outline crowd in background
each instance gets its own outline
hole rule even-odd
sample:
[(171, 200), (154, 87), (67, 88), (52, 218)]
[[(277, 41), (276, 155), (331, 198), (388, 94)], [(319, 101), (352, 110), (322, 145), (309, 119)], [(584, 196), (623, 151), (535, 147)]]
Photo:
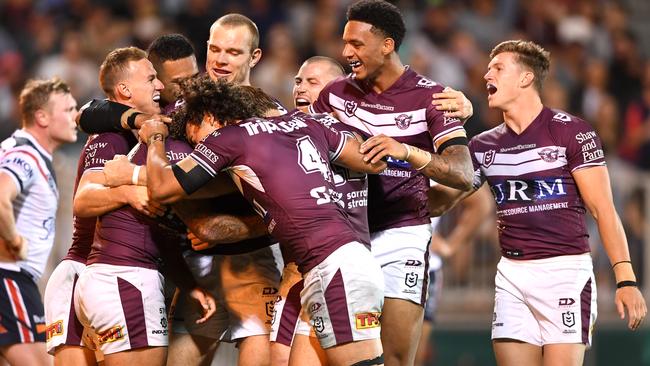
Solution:
[[(552, 70), (544, 85), (543, 96), (546, 105), (568, 111), (592, 123), (602, 139), (612, 178), (616, 205), (625, 227), (638, 277), (643, 281), (644, 231), (650, 170), (650, 21), (650, 2), (646, 0), (406, 0), (395, 2), (402, 11), (407, 25), (407, 37), (400, 50), (401, 58), (413, 69), (441, 83), (463, 91), (474, 104), (474, 115), (465, 127), (471, 136), (502, 123), (500, 113), (487, 107), (485, 75), (490, 49), (501, 40), (519, 38), (535, 41), (551, 51)], [(186, 35), (196, 46), (199, 65), (203, 67), (209, 27), (215, 19), (228, 12), (239, 12), (249, 17), (259, 26), (263, 59), (252, 71), (252, 84), (262, 88), (288, 106), (294, 105), (291, 96), (294, 76), (303, 60), (316, 54), (338, 58), (343, 65), (341, 33), (345, 22), (345, 9), (351, 0), (251, 0), (229, 1), (191, 0), (137, 0), (105, 1), (81, 0), (0, 0), (0, 139), (4, 139), (19, 125), (16, 96), (28, 78), (59, 76), (67, 81), (80, 105), (93, 98), (103, 97), (98, 81), (98, 66), (109, 51), (117, 47), (135, 45), (146, 49), (151, 40), (162, 34), (176, 32)], [(57, 245), (53, 253), (53, 262), (57, 262), (70, 243), (71, 215), (69, 204), (77, 156), (84, 138), (75, 147), (65, 149), (57, 166), (62, 193)], [(593, 242), (597, 275), (602, 283), (610, 286), (613, 277), (599, 243)], [(462, 286), (466, 266), (477, 264), (460, 254), (448, 283)], [(488, 225), (483, 241), (495, 241), (495, 225)], [(491, 266), (495, 265), (498, 254), (493, 254)]]

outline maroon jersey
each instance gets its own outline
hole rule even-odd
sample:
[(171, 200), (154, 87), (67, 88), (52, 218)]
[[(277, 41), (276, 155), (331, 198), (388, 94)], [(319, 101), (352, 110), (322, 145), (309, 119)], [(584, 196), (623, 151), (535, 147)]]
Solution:
[(581, 254), (589, 251), (588, 236), (584, 220), (585, 207), (571, 173), (577, 169), (605, 165), (604, 155), (600, 140), (590, 125), (584, 121), (561, 111), (544, 108), (532, 123), (519, 135), (503, 124), (471, 139), (470, 148), (476, 177), (474, 185), (478, 187), (487, 179), (497, 204), (498, 228), (502, 254), (506, 257), (516, 259), (537, 259), (562, 255)]
[[(172, 231), (159, 226), (158, 219), (152, 219), (138, 212), (130, 206), (124, 206), (98, 218), (98, 223), (92, 248), (88, 258), (88, 264), (101, 263), (116, 265), (142, 267), (152, 269), (157, 269), (161, 262), (159, 248), (162, 244), (160, 240), (176, 240), (180, 238)], [(188, 144), (179, 140), (167, 139), (166, 144), (167, 157), (172, 163), (187, 157), (192, 150)], [(146, 154), (139, 151), (146, 148), (139, 148), (132, 160), (135, 164), (143, 165), (146, 161)]]
[[(353, 241), (368, 242), (360, 237), (348, 219), (348, 215), (342, 206), (341, 194), (337, 192), (329, 160), (335, 160), (345, 145), (346, 137), (337, 131), (322, 125), (311, 116), (298, 111), (293, 111), (283, 116), (265, 119), (256, 118), (245, 120), (238, 124), (215, 131), (198, 144), (190, 157), (203, 173), (191, 174), (192, 179), (201, 180), (193, 183), (195, 189), (222, 170), (227, 170), (244, 196), (249, 200), (266, 222), (270, 233), (280, 242), (284, 252), (294, 259), (303, 273), (319, 263), (340, 246)], [(190, 194), (193, 189), (183, 186)]]
[[(125, 132), (121, 133), (106, 133), (95, 135), (90, 135), (81, 153), (78, 163), (77, 174), (74, 189), (75, 194), (81, 177), (86, 170), (101, 170), (107, 160), (111, 160), (117, 154), (127, 154), (137, 141), (134, 135), (130, 132)], [(72, 260), (85, 263), (90, 252), (93, 241), (97, 219), (96, 217), (90, 217), (84, 218), (73, 216), (73, 227), (72, 244), (67, 254), (64, 259)]]
[[(447, 118), (431, 104), (433, 93), (442, 91), (444, 87), (422, 76), (407, 68), (401, 76), (390, 88), (378, 94), (350, 76), (337, 79), (324, 88), (321, 92), (318, 99), (310, 108), (311, 112), (324, 113), (331, 113), (343, 122), (368, 137), (382, 133), (404, 143), (432, 152), (449, 134), (463, 129), (463, 123), (458, 118)], [(429, 223), (428, 200), (429, 179), (417, 171), (406, 162), (389, 158), (387, 169), (379, 175), (369, 175), (369, 192), (368, 213), (370, 232), (374, 232), (392, 228)]]

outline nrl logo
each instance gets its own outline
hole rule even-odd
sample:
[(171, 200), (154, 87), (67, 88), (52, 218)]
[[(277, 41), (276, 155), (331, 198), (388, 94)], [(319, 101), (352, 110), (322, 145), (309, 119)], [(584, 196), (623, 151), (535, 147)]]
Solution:
[(486, 152), (485, 153), (483, 159), (482, 165), (486, 168), (487, 168), (492, 165), (495, 159), (496, 153), (496, 151), (494, 150), (490, 150)]
[(410, 125), (411, 124), (412, 116), (405, 114), (401, 114), (396, 117), (395, 118), (396, 125), (399, 129), (403, 130), (407, 129)]
[(570, 327), (574, 326), (575, 324), (575, 313), (567, 311), (566, 313), (562, 313), (562, 321), (565, 326)]
[(557, 161), (559, 153), (557, 149), (546, 148), (538, 152), (539, 155), (543, 161), (550, 163)]
[(416, 286), (418, 278), (418, 274), (411, 272), (412, 273), (407, 273), (405, 277), (405, 285), (411, 288), (412, 288), (415, 286)]
[(349, 117), (355, 116), (354, 115), (356, 110), (358, 106), (358, 105), (356, 102), (352, 101), (345, 101), (344, 105), (345, 109), (345, 114)]

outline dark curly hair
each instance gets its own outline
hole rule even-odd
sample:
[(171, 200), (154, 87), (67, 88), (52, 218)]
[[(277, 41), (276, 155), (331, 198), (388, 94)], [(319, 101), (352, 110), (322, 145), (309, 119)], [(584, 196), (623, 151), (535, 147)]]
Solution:
[(384, 37), (393, 39), (395, 44), (395, 51), (398, 51), (406, 33), (404, 21), (399, 10), (395, 5), (383, 0), (361, 0), (349, 6), (347, 13), (347, 21), (360, 21), (372, 25), (371, 30), (379, 34)]
[(200, 125), (206, 113), (211, 115), (225, 125), (231, 124), (241, 120), (253, 117), (263, 117), (270, 109), (277, 108), (275, 101), (260, 89), (249, 86), (238, 86), (221, 80), (213, 81), (206, 75), (184, 79), (181, 83), (181, 98), (184, 104), (172, 115), (172, 122), (169, 128), (171, 136), (177, 139), (186, 139), (186, 124)]

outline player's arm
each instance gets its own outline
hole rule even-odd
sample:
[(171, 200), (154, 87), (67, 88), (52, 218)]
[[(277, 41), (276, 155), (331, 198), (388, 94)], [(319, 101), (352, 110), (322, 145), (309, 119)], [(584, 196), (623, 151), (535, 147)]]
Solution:
[[(459, 195), (465, 197), (462, 201), (462, 213), (458, 219), (458, 223), (445, 239), (449, 247), (443, 254), (447, 257), (451, 256), (459, 250), (459, 248), (473, 241), (478, 233), (478, 229), (489, 216), (493, 210), (492, 196), (487, 185), (483, 185), (477, 190), (473, 190), (468, 193), (456, 190), (458, 192), (463, 192)], [(430, 196), (429, 205), (435, 205), (435, 201), (431, 202), (431, 194)]]
[(432, 105), (439, 111), (443, 111), (444, 116), (450, 118), (459, 118), (465, 122), (473, 115), (473, 108), (472, 104), (466, 96), (460, 91), (455, 90), (451, 87), (447, 87), (440, 93), (434, 93), (433, 96)]
[(473, 171), (471, 159), (467, 145), (467, 139), (462, 136), (454, 136), (449, 138), (438, 147), (438, 154), (433, 154), (429, 152), (407, 144), (401, 143), (386, 135), (381, 134), (372, 137), (361, 144), (360, 152), (364, 155), (364, 161), (374, 164), (387, 156), (408, 162), (415, 169), (422, 172), (426, 176), (440, 183), (466, 192), (472, 188)]
[(24, 243), (23, 237), (18, 234), (15, 224), (15, 218), (13, 212), (13, 202), (18, 194), (18, 188), (15, 183), (13, 178), (5, 171), (0, 171), (0, 258), (18, 260), (20, 256), (19, 254)]
[(233, 243), (248, 239), (259, 237), (267, 234), (266, 226), (259, 215), (238, 215), (219, 213), (215, 213), (215, 209), (212, 201), (206, 200), (183, 200), (174, 204), (173, 208), (175, 212), (193, 234), (201, 241), (209, 243), (209, 247), (220, 244)]
[(572, 174), (578, 189), (586, 206), (596, 221), (604, 248), (612, 265), (617, 284), (623, 284), (627, 286), (617, 287), (615, 301), (621, 320), (625, 315), (625, 308), (628, 313), (628, 327), (633, 330), (637, 329), (645, 317), (647, 310), (645, 302), (636, 285), (636, 277), (630, 261), (630, 256), (626, 236), (619, 217), (614, 207), (607, 166), (596, 166), (575, 170)]
[(103, 172), (98, 170), (87, 170), (83, 174), (80, 180), (73, 202), (73, 214), (80, 217), (92, 217), (99, 216), (119, 208), (125, 205), (129, 205), (141, 212), (149, 216), (159, 216), (163, 214), (165, 210), (163, 206), (149, 198), (146, 187), (133, 185), (125, 185), (117, 187), (108, 187), (105, 183)]
[(354, 171), (373, 174), (377, 174), (386, 169), (387, 164), (383, 160), (379, 160), (372, 162), (364, 160), (364, 156), (360, 152), (360, 148), (361, 144), (357, 138), (347, 137), (345, 143), (339, 155), (333, 160), (337, 165), (341, 165)]
[(80, 112), (77, 116), (77, 123), (80, 129), (88, 134), (122, 131), (133, 129), (137, 129), (147, 120), (155, 118), (168, 123), (171, 121), (168, 117), (160, 115), (155, 115), (142, 113), (131, 107), (112, 101), (94, 99), (82, 107)]

